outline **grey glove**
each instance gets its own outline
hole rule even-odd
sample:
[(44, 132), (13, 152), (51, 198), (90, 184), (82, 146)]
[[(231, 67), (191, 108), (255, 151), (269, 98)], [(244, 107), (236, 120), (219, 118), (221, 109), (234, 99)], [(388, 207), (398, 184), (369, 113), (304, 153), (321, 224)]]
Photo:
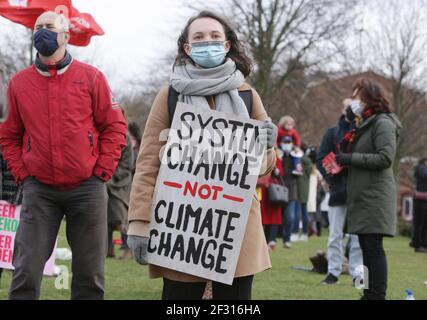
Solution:
[(271, 118), (267, 118), (261, 126), (260, 125), (261, 132), (264, 132), (264, 134), (261, 134), (260, 141), (261, 143), (265, 143), (268, 149), (272, 148), (276, 145), (278, 132), (278, 127), (272, 122)]
[(144, 237), (132, 235), (128, 235), (127, 242), (127, 243), (129, 247), (132, 251), (134, 258), (136, 262), (142, 265), (146, 265), (148, 264), (147, 257), (147, 251), (148, 247), (149, 239), (148, 237)]

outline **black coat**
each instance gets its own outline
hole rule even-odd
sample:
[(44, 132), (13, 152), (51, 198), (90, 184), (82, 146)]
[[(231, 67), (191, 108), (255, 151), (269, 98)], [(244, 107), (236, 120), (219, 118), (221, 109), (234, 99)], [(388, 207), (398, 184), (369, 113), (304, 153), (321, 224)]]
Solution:
[(415, 175), (416, 183), (416, 190), (420, 192), (427, 192), (427, 167), (423, 162), (416, 167), (414, 177)]
[(316, 164), (318, 169), (324, 178), (328, 183), (330, 187), (330, 193), (329, 206), (341, 206), (346, 205), (347, 199), (347, 170), (345, 170), (339, 175), (332, 176), (327, 173), (323, 167), (322, 160), (331, 152), (338, 153), (337, 145), (341, 142), (344, 136), (350, 129), (350, 123), (346, 121), (344, 116), (341, 117), (336, 125), (328, 129), (323, 137), (321, 145), (318, 152)]

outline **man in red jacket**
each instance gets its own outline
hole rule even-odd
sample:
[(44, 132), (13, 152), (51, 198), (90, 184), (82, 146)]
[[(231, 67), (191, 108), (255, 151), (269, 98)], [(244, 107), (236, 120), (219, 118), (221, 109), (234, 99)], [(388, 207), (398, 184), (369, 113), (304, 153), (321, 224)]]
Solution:
[(15, 269), (9, 295), (9, 299), (38, 299), (44, 265), (52, 253), (62, 219), (65, 214), (67, 225), (67, 238), (73, 252), (72, 269), (73, 275), (71, 293), (72, 299), (104, 299), (104, 265), (106, 253), (107, 233), (107, 193), (105, 184), (113, 175), (125, 144), (127, 125), (123, 115), (113, 97), (104, 75), (95, 68), (72, 59), (66, 48), (70, 37), (68, 19), (53, 12), (46, 12), (39, 17), (35, 26), (34, 45), (38, 52), (35, 64), (14, 76), (10, 81), (8, 89), (8, 118), (0, 130), (0, 143), (4, 156), (12, 173), (19, 184), (23, 184), (24, 194), (19, 228), (16, 236), (13, 263)]

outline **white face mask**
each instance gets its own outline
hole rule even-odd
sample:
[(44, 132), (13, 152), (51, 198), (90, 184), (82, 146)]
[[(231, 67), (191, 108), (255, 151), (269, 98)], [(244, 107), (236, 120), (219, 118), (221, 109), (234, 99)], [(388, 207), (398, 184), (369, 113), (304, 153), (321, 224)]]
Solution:
[(281, 143), (281, 148), (283, 152), (287, 152), (288, 153), (292, 151), (293, 147), (293, 145), (289, 143), (284, 144), (286, 143), (282, 144)]
[(361, 116), (363, 109), (363, 107), (360, 101), (358, 100), (352, 100), (350, 106), (352, 110), (355, 115)]

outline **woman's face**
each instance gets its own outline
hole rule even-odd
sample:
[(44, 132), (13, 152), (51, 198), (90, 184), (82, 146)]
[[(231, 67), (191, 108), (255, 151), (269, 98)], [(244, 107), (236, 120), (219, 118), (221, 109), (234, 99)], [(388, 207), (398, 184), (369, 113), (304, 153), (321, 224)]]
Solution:
[(352, 98), (354, 101), (358, 101), (363, 108), (365, 108), (366, 105), (365, 104), (361, 99), (359, 92), (359, 91), (357, 88), (353, 93)]
[(223, 25), (218, 21), (214, 19), (206, 17), (207, 18), (201, 18), (196, 20), (190, 25), (188, 35), (188, 42), (184, 46), (185, 53), (190, 57), (191, 51), (191, 44), (201, 42), (213, 42), (211, 41), (220, 42), (224, 42), (225, 50), (228, 53), (230, 50), (231, 45), (229, 41), (227, 41)]

